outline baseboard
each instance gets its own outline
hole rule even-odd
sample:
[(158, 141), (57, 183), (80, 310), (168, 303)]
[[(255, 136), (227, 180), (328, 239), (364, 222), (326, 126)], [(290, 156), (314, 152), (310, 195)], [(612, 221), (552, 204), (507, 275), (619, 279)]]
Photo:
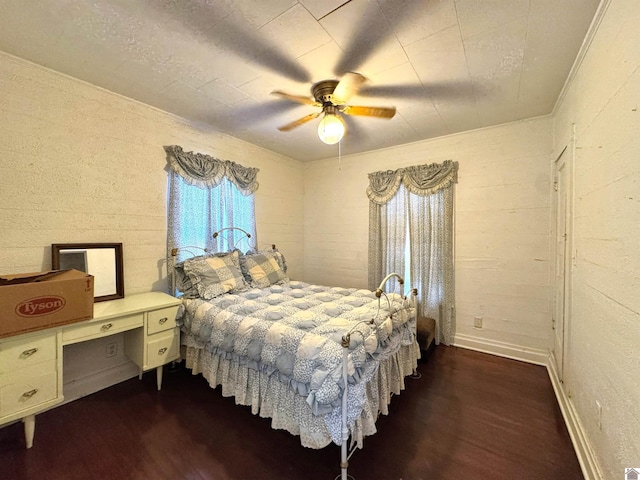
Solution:
[(139, 369), (133, 362), (129, 361), (114, 366), (101, 371), (94, 372), (90, 375), (74, 379), (73, 381), (64, 384), (63, 388), (64, 394), (64, 402), (58, 405), (62, 405), (99, 391), (137, 376), (139, 375)]
[(549, 354), (547, 365), (547, 370), (559, 405), (566, 425), (569, 433), (584, 476), (586, 480), (602, 480), (603, 478), (594, 454), (591, 448), (585, 431), (569, 397), (567, 396), (559, 377), (556, 368), (556, 364), (553, 356)]
[(524, 347), (512, 344), (461, 334), (455, 334), (453, 345), (459, 347), (468, 349), (525, 362), (543, 366), (547, 366), (548, 360), (548, 351)]

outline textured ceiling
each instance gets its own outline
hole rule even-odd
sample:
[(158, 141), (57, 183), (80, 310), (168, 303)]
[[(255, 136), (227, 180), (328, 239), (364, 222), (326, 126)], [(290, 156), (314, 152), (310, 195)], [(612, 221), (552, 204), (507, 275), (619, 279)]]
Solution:
[(338, 146), (327, 146), (317, 139), (317, 119), (284, 134), (276, 128), (315, 111), (316, 107), (298, 104), (269, 94), (275, 89), (309, 97), (312, 83), (339, 77), (347, 71), (358, 71), (370, 80), (349, 104), (397, 107), (397, 114), (392, 120), (347, 116), (348, 131), (341, 145), (343, 154), (371, 150), (550, 113), (572, 65), (600, 0), (123, 0), (1, 0), (0, 5), (0, 50), (23, 58), (283, 154), (304, 161), (337, 156)]

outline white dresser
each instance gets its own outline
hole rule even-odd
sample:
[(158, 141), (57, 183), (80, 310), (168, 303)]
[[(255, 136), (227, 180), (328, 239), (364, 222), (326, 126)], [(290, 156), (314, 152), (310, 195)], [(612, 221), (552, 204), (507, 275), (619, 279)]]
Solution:
[(163, 365), (179, 358), (179, 332), (175, 320), (180, 300), (161, 292), (151, 292), (94, 304), (94, 319), (68, 325), (0, 339), (0, 425), (20, 419), (24, 422), (26, 447), (30, 448), (33, 444), (35, 425), (35, 415), (63, 401), (63, 346), (124, 332), (125, 354), (140, 368), (140, 377), (144, 371), (155, 369), (157, 374), (157, 389), (161, 390)]

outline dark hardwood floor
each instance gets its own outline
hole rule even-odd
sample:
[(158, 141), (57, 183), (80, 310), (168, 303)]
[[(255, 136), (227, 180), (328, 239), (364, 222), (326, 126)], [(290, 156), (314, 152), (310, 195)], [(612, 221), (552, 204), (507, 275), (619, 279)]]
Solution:
[[(22, 427), (19, 422), (0, 429), (0, 479), (88, 480), (163, 479), (171, 480), (282, 479), (329, 480), (339, 474), (339, 447), (332, 445), (321, 450), (305, 449), (296, 436), (270, 429), (270, 421), (251, 415), (249, 408), (235, 405), (233, 398), (222, 398), (219, 389), (211, 390), (203, 379), (181, 368), (173, 372), (165, 371), (163, 391), (155, 391), (155, 374), (146, 373), (142, 381), (133, 379), (37, 416), (34, 448), (25, 450)], [(378, 433), (366, 439), (364, 449), (356, 452), (350, 460), (349, 473), (358, 480), (479, 479), (583, 479), (581, 471), (546, 371), (541, 367), (452, 347), (439, 346), (419, 366), (422, 379), (407, 379), (407, 390), (392, 399), (389, 415), (378, 419)]]

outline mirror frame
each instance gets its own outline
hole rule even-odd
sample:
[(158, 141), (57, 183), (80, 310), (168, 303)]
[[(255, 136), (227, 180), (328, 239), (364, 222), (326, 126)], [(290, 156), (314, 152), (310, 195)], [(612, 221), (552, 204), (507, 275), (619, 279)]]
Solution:
[(51, 248), (52, 268), (55, 270), (60, 269), (60, 251), (68, 249), (113, 249), (115, 254), (115, 266), (114, 264), (116, 287), (116, 293), (112, 294), (94, 297), (94, 302), (98, 302), (124, 298), (123, 254), (122, 243), (66, 243), (64, 244), (52, 244)]

